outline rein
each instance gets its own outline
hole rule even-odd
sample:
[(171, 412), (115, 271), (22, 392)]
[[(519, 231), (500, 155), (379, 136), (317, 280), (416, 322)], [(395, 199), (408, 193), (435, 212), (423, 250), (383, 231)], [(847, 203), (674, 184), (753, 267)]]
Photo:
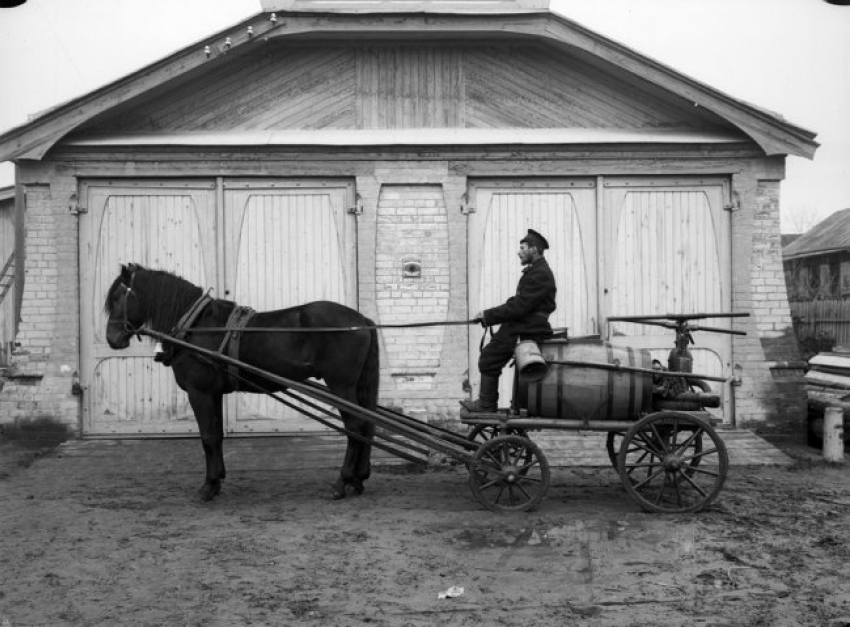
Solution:
[(260, 332), (283, 332), (292, 333), (331, 332), (347, 332), (387, 328), (414, 328), (444, 326), (454, 326), (478, 323), (477, 319), (467, 320), (428, 322), (397, 324), (384, 324), (338, 327), (253, 327), (249, 328), (241, 327), (206, 327), (186, 329), (187, 333), (193, 334), (200, 333), (217, 333), (237, 331), (241, 333)]
[[(216, 333), (254, 333), (259, 332), (268, 333), (272, 332), (301, 333), (350, 332), (386, 328), (416, 328), (446, 326), (457, 326), (478, 323), (478, 319), (448, 321), (395, 324), (383, 324), (340, 327), (245, 327), (248, 318), (242, 320), (241, 324), (231, 325), (229, 320), (227, 326), (219, 327), (193, 327), (194, 322), (207, 305), (214, 300), (209, 290), (197, 299), (176, 325), (172, 332), (175, 337), (181, 338), (191, 334)], [(132, 293), (136, 271), (131, 274), (129, 286), (125, 284), (124, 327), (126, 331), (137, 335), (145, 326), (137, 328), (132, 327), (127, 318), (127, 301)]]

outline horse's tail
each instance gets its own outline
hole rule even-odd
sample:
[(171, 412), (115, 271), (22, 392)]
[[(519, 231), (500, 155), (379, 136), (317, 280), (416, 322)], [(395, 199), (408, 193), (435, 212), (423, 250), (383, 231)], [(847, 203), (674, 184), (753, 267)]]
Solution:
[[(358, 379), (356, 393), (359, 405), (365, 408), (372, 410), (376, 409), (378, 400), (380, 373), (380, 363), (378, 337), (376, 328), (370, 329), (370, 344), (367, 357)], [(367, 318), (367, 324), (374, 327), (375, 323), (371, 320)]]

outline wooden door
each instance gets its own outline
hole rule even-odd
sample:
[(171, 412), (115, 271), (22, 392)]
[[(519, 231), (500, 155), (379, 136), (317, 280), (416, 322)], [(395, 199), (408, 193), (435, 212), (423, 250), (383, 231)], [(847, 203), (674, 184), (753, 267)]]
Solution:
[[(604, 252), (603, 300), (604, 308), (603, 317), (647, 314), (731, 312), (731, 230), (728, 212), (724, 208), (730, 196), (726, 179), (606, 178), (604, 182), (603, 206), (604, 224), (602, 248)], [(607, 325), (611, 339), (614, 343), (649, 349), (653, 357), (666, 366), (674, 336), (672, 331), (652, 326), (617, 322)], [(695, 345), (690, 348), (694, 358), (693, 372), (717, 376), (728, 376), (731, 370), (731, 336), (704, 332), (694, 333)], [(722, 395), (724, 402), (719, 414), (731, 421), (731, 391), (728, 384), (712, 383), (713, 388)], [(711, 319), (698, 322), (707, 326), (730, 328), (729, 319)]]
[(106, 319), (102, 311), (106, 293), (123, 263), (134, 262), (153, 268), (170, 270), (201, 286), (214, 285), (216, 273), (215, 208), (215, 185), (213, 181), (84, 182), (80, 192), (88, 211), (80, 216), (81, 320), (81, 384), (83, 388), (83, 430), (86, 435), (143, 435), (163, 434), (180, 435), (198, 432), (185, 394), (176, 384), (171, 370), (153, 361), (153, 343), (133, 341), (128, 349), (120, 351), (110, 349), (105, 339)]
[(13, 201), (0, 206), (0, 269), (6, 268), (6, 274), (0, 277), (0, 321), (0, 366), (7, 366), (7, 359), (10, 348), (9, 344), (14, 341), (16, 323), (15, 316), (16, 310), (15, 303), (16, 299), (15, 248), (15, 206)]
[[(250, 306), (259, 311), (285, 308), (316, 300), (331, 300), (357, 308), (357, 294), (355, 217), (347, 211), (353, 204), (353, 186), (347, 181), (323, 181), (227, 180), (224, 185), (224, 258), (225, 294), (240, 304)], [(322, 431), (326, 428), (268, 397), (252, 394), (233, 394), (227, 400), (227, 431), (233, 433), (262, 433)]]
[[(555, 276), (557, 287), (557, 310), (549, 317), (552, 327), (568, 327), (571, 336), (597, 334), (597, 302), (596, 187), (594, 179), (553, 179), (520, 181), (485, 181), (472, 183), (469, 194), (474, 209), (469, 218), (469, 314), (501, 304), (514, 295), (522, 269), (517, 256), (520, 240), (531, 227), (545, 236), (551, 245), (545, 254)], [(476, 397), (480, 379), (477, 363), (483, 329), (476, 327), (470, 332), (469, 354), (470, 358), (469, 379)], [(500, 383), (500, 406), (508, 406), (512, 393), (513, 368), (505, 368)]]

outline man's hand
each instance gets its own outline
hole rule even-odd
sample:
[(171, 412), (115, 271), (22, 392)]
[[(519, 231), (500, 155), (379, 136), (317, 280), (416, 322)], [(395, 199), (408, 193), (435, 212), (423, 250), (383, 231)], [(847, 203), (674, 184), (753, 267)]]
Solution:
[(484, 313), (483, 311), (479, 311), (473, 318), (473, 320), (479, 322), (482, 326), (482, 327), (486, 326), (485, 321)]

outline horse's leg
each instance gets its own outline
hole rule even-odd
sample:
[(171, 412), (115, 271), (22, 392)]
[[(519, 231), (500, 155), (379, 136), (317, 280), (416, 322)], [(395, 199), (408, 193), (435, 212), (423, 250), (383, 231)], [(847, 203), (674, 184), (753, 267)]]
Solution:
[(370, 421), (355, 418), (355, 431), (368, 440), (367, 442), (360, 442), (360, 446), (359, 451), (355, 460), (354, 471), (354, 486), (358, 493), (362, 493), (364, 489), (363, 484), (371, 475), (371, 459), (372, 441), (374, 437), (375, 429), (375, 424)]
[[(368, 477), (369, 453), (372, 445), (364, 443), (352, 436), (347, 436), (347, 447), (340, 473), (333, 487), (333, 496), (336, 500), (346, 497), (346, 487), (350, 485), (358, 495), (363, 492), (363, 480)], [(340, 411), (341, 417), (344, 425), (347, 430), (364, 437), (369, 437), (375, 428), (367, 422), (345, 411)], [(329, 387), (334, 394), (343, 399), (356, 404), (356, 394), (353, 388), (341, 388), (329, 383)], [(364, 476), (362, 465), (364, 448), (366, 452), (365, 460), (367, 471)]]
[(356, 494), (362, 494), (364, 490), (363, 482), (370, 477), (370, 466), (371, 439), (374, 434), (374, 424), (368, 421), (345, 412), (341, 412), (343, 422), (346, 429), (370, 441), (364, 442), (356, 437), (348, 436), (348, 442), (343, 465), (340, 471), (340, 475), (334, 486), (334, 499), (343, 498), (346, 494), (346, 487), (351, 486)]
[(206, 475), (204, 483), (198, 492), (199, 497), (205, 501), (212, 500), (221, 490), (221, 480), (225, 478), (225, 469), (222, 450), (223, 434), (223, 417), (222, 394), (210, 394), (194, 390), (189, 390), (188, 395), (199, 429), (206, 462)]

